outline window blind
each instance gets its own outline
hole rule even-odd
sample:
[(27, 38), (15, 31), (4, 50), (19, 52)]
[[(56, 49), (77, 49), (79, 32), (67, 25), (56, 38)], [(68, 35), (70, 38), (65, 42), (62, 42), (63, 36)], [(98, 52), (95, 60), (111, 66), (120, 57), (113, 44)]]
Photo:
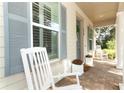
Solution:
[(39, 27), (33, 26), (33, 46), (36, 47), (40, 46), (40, 41), (39, 38), (40, 40), (39, 35), (40, 37), (39, 33), (40, 35), (39, 30), (40, 30)]
[(43, 29), (43, 42), (44, 40), (43, 46), (47, 48), (47, 52), (50, 53), (52, 49), (51, 46), (51, 42), (52, 44), (51, 40), (52, 42), (51, 35), (51, 31), (46, 29)]
[(51, 8), (46, 5), (42, 6), (45, 7), (43, 9), (44, 21), (44, 25), (49, 26), (51, 26)]
[(33, 5), (33, 22), (39, 23), (44, 25), (47, 26), (51, 27), (52, 23), (58, 23), (58, 13), (56, 9), (57, 7), (58, 6), (54, 7), (54, 4), (44, 3), (42, 3), (34, 2)]
[(33, 22), (39, 23), (39, 4), (40, 3), (37, 2), (33, 3)]

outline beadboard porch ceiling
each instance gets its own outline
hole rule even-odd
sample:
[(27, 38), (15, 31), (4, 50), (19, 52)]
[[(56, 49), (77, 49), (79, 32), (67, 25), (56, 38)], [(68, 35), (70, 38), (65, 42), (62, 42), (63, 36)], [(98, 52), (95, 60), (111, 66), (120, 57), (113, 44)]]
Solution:
[(80, 8), (89, 18), (92, 22), (93, 22), (94, 26), (107, 25), (111, 24), (115, 24), (117, 9), (118, 11), (118, 2), (79, 2), (77, 3), (76, 3)]

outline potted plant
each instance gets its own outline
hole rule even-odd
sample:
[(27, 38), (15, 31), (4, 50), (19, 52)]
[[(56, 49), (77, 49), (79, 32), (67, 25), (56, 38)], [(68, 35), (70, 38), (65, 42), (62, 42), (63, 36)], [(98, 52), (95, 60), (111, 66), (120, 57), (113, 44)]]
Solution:
[(78, 73), (79, 77), (80, 76), (84, 73), (83, 61), (80, 59), (76, 59), (72, 61), (72, 72), (74, 73)]
[(90, 66), (93, 66), (93, 58), (91, 54), (87, 54), (85, 57), (86, 60), (85, 63), (86, 64)]

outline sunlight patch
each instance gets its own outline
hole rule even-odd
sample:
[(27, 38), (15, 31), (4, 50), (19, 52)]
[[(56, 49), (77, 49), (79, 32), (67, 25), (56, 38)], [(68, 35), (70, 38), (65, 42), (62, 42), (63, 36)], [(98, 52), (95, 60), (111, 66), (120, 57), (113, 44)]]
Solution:
[(112, 71), (110, 70), (107, 72), (118, 75), (123, 75), (123, 73), (119, 71)]

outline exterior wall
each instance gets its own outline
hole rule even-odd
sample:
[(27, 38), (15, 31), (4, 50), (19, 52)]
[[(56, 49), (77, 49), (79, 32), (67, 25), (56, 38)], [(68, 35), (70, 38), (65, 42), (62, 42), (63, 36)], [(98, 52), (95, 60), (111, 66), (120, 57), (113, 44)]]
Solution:
[[(93, 24), (90, 20), (80, 8), (74, 3), (73, 7), (75, 5), (76, 12), (80, 17), (80, 18), (83, 22), (82, 26), (83, 24), (83, 33), (84, 33), (82, 37), (84, 42), (83, 43), (83, 47), (82, 45), (84, 52), (83, 50), (83, 55), (84, 57), (82, 58), (85, 58), (85, 55), (89, 54), (87, 53), (89, 52), (87, 47), (88, 47), (87, 42), (87, 38), (88, 28), (87, 30), (88, 26), (89, 26), (93, 28)], [(94, 49), (91, 51), (90, 52), (93, 52)], [(85, 62), (85, 59), (83, 59), (84, 60)], [(92, 47), (94, 48), (94, 46)]]
[(4, 75), (4, 32), (3, 27), (4, 29), (3, 20), (4, 20), (3, 17), (3, 4), (4, 3), (0, 2), (0, 77), (1, 79)]
[[(23, 89), (27, 89), (27, 85), (26, 80), (24, 73), (21, 73), (17, 74), (7, 77), (0, 79), (0, 90), (6, 90), (4, 89), (9, 90), (18, 90), (19, 88), (19, 90)], [(62, 62), (57, 61), (53, 63), (51, 63), (51, 65), (53, 73), (53, 75), (55, 75), (63, 73), (63, 66)], [(60, 80), (61, 78), (57, 79), (53, 80), (56, 82)]]
[[(76, 34), (76, 12), (72, 10), (74, 9), (69, 8), (67, 8), (67, 58), (71, 60), (75, 59), (76, 57), (76, 37), (77, 39)], [(70, 6), (69, 4), (68, 6)]]
[(77, 16), (80, 17), (80, 18), (83, 23), (83, 30), (81, 28), (81, 31), (83, 31), (83, 37), (82, 35), (83, 38), (83, 42), (84, 40), (83, 45), (83, 50), (84, 54), (80, 56), (86, 55), (88, 53), (87, 46), (87, 28), (90, 24), (91, 27), (93, 27), (93, 24), (92, 23), (89, 19), (79, 7), (74, 3), (63, 3), (63, 4), (67, 9), (67, 58), (71, 60), (75, 59), (76, 57), (76, 38), (77, 40), (76, 33), (76, 18)]
[(27, 89), (27, 85), (24, 73), (18, 73), (20, 74), (12, 75), (12, 76), (1, 79), (0, 80), (0, 90), (18, 90), (19, 88), (19, 90), (23, 89)]
[[(81, 19), (83, 22), (83, 30), (80, 31), (84, 31), (83, 34), (84, 32), (83, 36), (84, 34), (83, 38), (84, 44), (83, 43), (84, 47), (83, 45), (84, 49), (84, 55), (87, 54), (87, 26), (89, 25), (93, 26), (92, 22), (88, 19), (88, 18), (82, 11), (75, 3), (61, 3), (66, 7), (67, 11), (67, 59), (72, 60), (76, 58), (76, 38), (77, 40), (76, 33), (76, 18), (77, 14), (79, 14)], [(4, 83), (5, 86), (0, 87), (0, 89), (20, 89), (20, 86), (17, 86), (16, 84), (25, 85), (26, 82), (25, 81), (24, 75), (22, 75), (22, 77), (22, 79), (20, 79), (24, 82), (20, 84), (20, 80), (18, 80), (15, 82), (14, 83), (15, 79), (13, 78), (16, 78), (16, 76), (9, 76), (11, 77), (10, 82), (11, 80), (11, 84), (7, 82), (5, 82), (6, 78), (0, 80), (0, 85), (3, 85)], [(63, 73), (64, 65), (63, 67), (63, 62), (58, 60), (59, 61), (53, 62), (51, 63), (52, 71), (53, 71), (53, 75), (55, 75)], [(1, 35), (3, 36), (3, 32), (2, 35), (0, 32), (0, 36)], [(0, 41), (0, 42), (4, 42), (4, 40)], [(61, 79), (59, 79), (54, 80), (57, 81)], [(2, 55), (5, 54), (0, 52)], [(3, 59), (3, 64), (4, 62), (4, 57)], [(8, 85), (12, 85), (8, 87), (7, 87)], [(0, 50), (3, 51), (4, 51), (4, 49)], [(5, 70), (1, 71), (4, 72), (4, 71)], [(17, 78), (21, 78), (21, 77), (19, 77)], [(1, 57), (0, 59), (2, 59)], [(3, 67), (4, 69), (4, 66)]]

